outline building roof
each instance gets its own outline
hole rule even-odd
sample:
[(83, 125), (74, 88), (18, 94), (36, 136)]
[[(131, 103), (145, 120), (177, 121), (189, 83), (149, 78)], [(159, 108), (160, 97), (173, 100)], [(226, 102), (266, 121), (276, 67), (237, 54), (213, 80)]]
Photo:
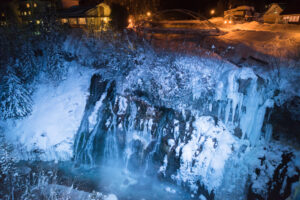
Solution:
[(59, 17), (84, 17), (86, 16), (86, 12), (91, 9), (95, 7), (93, 6), (73, 6), (67, 9), (62, 10), (58, 12)]
[(293, 3), (288, 4), (284, 10), (281, 14), (281, 15), (294, 14), (300, 14), (300, 3), (295, 2)]

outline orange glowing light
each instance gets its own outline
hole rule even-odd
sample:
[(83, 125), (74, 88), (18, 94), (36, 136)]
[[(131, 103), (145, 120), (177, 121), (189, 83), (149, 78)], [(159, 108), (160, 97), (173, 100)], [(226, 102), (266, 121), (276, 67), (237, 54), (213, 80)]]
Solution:
[(103, 20), (106, 24), (108, 21), (109, 21), (107, 17), (104, 17)]

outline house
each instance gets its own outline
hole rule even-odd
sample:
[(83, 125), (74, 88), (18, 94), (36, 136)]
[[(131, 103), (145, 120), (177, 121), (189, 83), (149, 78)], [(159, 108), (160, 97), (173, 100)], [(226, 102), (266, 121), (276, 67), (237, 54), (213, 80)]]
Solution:
[(280, 15), (281, 15), (282, 21), (283, 23), (287, 23), (300, 24), (300, 4), (298, 3), (292, 3), (288, 5)]
[(1, 26), (5, 25), (14, 24), (24, 25), (31, 24), (37, 26), (38, 26), (43, 23), (43, 19), (47, 16), (55, 9), (54, 0), (11, 0), (13, 1), (8, 1), (2, 4), (0, 10), (0, 24)]
[(279, 23), (281, 22), (281, 18), (280, 14), (283, 12), (285, 5), (283, 4), (273, 3), (268, 6), (268, 9), (263, 16), (263, 19), (265, 23)]
[(111, 22), (110, 14), (111, 16), (111, 11), (110, 7), (106, 4), (105, 3), (101, 3), (95, 6), (73, 6), (67, 9), (63, 10), (59, 12), (58, 16), (62, 24), (67, 24), (72, 27), (77, 28), (82, 28), (92, 30), (106, 30), (109, 25), (110, 20)]
[(18, 14), (21, 19), (23, 25), (24, 24), (33, 24), (38, 25), (42, 23), (43, 22), (42, 18), (44, 18), (46, 14), (49, 14), (51, 9), (52, 9), (52, 5), (50, 1), (32, 0), (19, 0), (18, 9)]
[(9, 22), (9, 18), (11, 15), (11, 9), (9, 9), (9, 4), (5, 2), (6, 3), (1, 4), (0, 11), (0, 25), (1, 27), (6, 26), (7, 26)]

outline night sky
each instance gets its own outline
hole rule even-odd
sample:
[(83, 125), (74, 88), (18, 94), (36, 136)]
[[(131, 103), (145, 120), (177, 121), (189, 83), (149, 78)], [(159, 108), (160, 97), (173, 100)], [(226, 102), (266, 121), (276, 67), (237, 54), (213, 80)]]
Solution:
[(264, 6), (274, 2), (279, 3), (289, 3), (293, 1), (298, 1), (300, 7), (300, 0), (162, 0), (162, 5), (161, 5), (163, 9), (170, 8), (182, 8), (191, 10), (199, 12), (204, 12), (208, 9), (217, 7), (218, 3), (222, 3), (226, 5), (230, 4), (231, 1), (233, 7), (240, 5), (250, 5), (254, 6), (258, 9), (262, 9)]
[[(201, 14), (205, 15), (209, 14), (209, 10), (213, 9), (217, 9), (217, 13), (223, 13), (223, 11), (228, 9), (228, 8), (230, 4), (233, 8), (239, 5), (250, 5), (255, 7), (258, 12), (263, 12), (265, 7), (265, 5), (276, 2), (279, 3), (283, 3), (298, 2), (298, 3), (300, 7), (300, 0), (160, 0), (160, 5), (158, 9), (160, 10), (169, 9), (176, 9), (174, 8), (186, 9), (201, 13)], [(76, 1), (80, 1), (81, 6), (82, 5), (94, 5), (103, 1), (104, 0), (62, 0), (63, 2), (68, 3), (68, 2), (72, 4)], [(0, 4), (6, 2), (11, 1), (9, 0), (0, 0)], [(138, 0), (148, 2), (152, 0), (150, 0)]]

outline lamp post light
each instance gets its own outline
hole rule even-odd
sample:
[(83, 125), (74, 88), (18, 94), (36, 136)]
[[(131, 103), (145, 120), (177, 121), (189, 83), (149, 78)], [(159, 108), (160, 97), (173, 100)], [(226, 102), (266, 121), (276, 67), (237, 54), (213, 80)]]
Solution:
[(214, 15), (215, 14), (215, 10), (213, 8), (210, 12), (211, 15)]
[(147, 17), (151, 17), (151, 15), (152, 15), (150, 11), (149, 11), (146, 13)]

